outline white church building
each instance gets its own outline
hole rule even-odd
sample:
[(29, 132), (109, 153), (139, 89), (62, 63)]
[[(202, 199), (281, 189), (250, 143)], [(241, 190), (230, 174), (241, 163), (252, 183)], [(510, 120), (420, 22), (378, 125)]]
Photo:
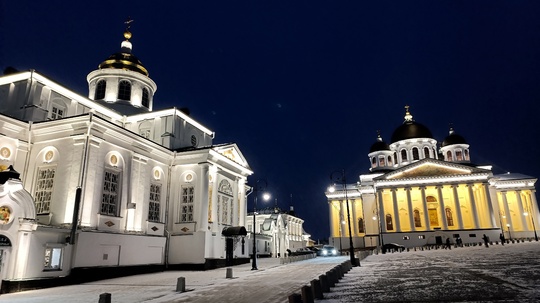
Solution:
[[(0, 278), (4, 292), (14, 288), (23, 289), (33, 281), (41, 283), (63, 277), (105, 277), (109, 275), (167, 268), (211, 268), (224, 265), (226, 260), (236, 263), (249, 262), (249, 251), (237, 240), (245, 234), (247, 178), (253, 173), (236, 144), (214, 144), (215, 133), (177, 108), (154, 111), (154, 97), (157, 87), (140, 60), (132, 54), (131, 33), (126, 29), (120, 51), (110, 56), (88, 75), (89, 96), (82, 96), (35, 71), (11, 72), (0, 77), (0, 221)], [(226, 251), (227, 237), (234, 239), (229, 256)]]
[(494, 175), (489, 165), (480, 166), (473, 164), (470, 154), (470, 147), (466, 140), (452, 129), (439, 146), (428, 128), (414, 120), (407, 105), (404, 122), (392, 134), (390, 144), (385, 143), (380, 135), (367, 154), (370, 165), (369, 173), (361, 174), (355, 184), (337, 185), (335, 192), (326, 191), (330, 217), (330, 242), (337, 247), (341, 242), (344, 250), (349, 248), (349, 236), (352, 237), (355, 248), (380, 246), (386, 243), (396, 243), (408, 247), (443, 244), (448, 238), (453, 245), (459, 238), (464, 244), (482, 242), (485, 234), (492, 241), (499, 241), (502, 233), (505, 239), (538, 239), (539, 212), (535, 192), (536, 178), (514, 173)]

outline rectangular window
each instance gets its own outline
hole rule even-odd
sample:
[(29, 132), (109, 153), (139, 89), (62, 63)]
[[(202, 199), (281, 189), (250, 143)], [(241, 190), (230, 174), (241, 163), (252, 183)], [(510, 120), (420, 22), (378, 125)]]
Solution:
[(151, 183), (150, 188), (149, 206), (148, 221), (156, 222), (160, 222), (160, 211), (161, 189), (161, 184), (152, 184)]
[(59, 119), (64, 117), (65, 109), (56, 104), (53, 104), (50, 117), (52, 120)]
[(101, 214), (105, 215), (116, 216), (118, 215), (118, 206), (120, 195), (120, 172), (105, 171), (104, 178), (103, 192), (101, 206)]
[(476, 234), (469, 234), (469, 237), (476, 237)]
[(194, 187), (192, 186), (185, 186), (187, 187), (182, 187), (182, 193), (180, 209), (180, 222), (193, 222), (193, 217), (194, 195)]
[(44, 270), (47, 271), (56, 270), (60, 270), (62, 269), (61, 265), (63, 248), (59, 247), (48, 247), (45, 249), (44, 264)]
[(50, 211), (50, 206), (53, 189), (55, 172), (56, 167), (49, 167), (45, 168), (39, 168), (37, 172), (34, 196), (36, 211), (37, 214), (48, 214)]
[(418, 238), (421, 239), (425, 239), (425, 235), (419, 235)]
[(411, 238), (409, 236), (405, 236), (404, 235), (403, 240), (408, 240)]

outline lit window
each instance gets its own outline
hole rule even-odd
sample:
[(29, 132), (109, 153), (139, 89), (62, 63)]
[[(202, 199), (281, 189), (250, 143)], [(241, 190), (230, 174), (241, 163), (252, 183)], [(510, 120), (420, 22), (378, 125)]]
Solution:
[(411, 238), (408, 236), (403, 236), (403, 240), (408, 240)]
[(152, 184), (151, 183), (150, 188), (149, 207), (148, 220), (154, 222), (159, 222), (160, 220), (160, 211), (161, 189), (161, 184)]
[(383, 156), (379, 156), (379, 165), (380, 167), (385, 166), (385, 161), (384, 163), (385, 157)]
[(425, 235), (419, 235), (418, 238), (421, 239), (425, 239)]
[(147, 109), (149, 106), (149, 92), (147, 88), (143, 88), (142, 93), (142, 106), (146, 107)]
[(45, 168), (39, 168), (37, 173), (35, 185), (34, 200), (37, 214), (48, 214), (50, 210), (50, 205), (52, 198), (53, 187), (54, 183), (54, 179), (56, 167), (49, 167)]
[(106, 85), (106, 81), (105, 80), (101, 80), (97, 82), (95, 93), (94, 100), (101, 100), (105, 98)]
[(457, 161), (461, 161), (463, 160), (462, 151), (460, 150), (456, 150), (456, 159)]
[(118, 95), (118, 99), (121, 100), (130, 100), (131, 96), (131, 84), (129, 81), (125, 80), (121, 80), (119, 83)]
[(118, 214), (118, 209), (120, 194), (120, 181), (121, 173), (110, 170), (106, 170), (104, 175), (103, 192), (102, 196), (101, 209), (100, 213), (104, 215), (117, 216)]
[(192, 186), (186, 186), (181, 188), (182, 192), (182, 193), (180, 209), (180, 222), (192, 222), (193, 220), (194, 195), (194, 187)]
[(358, 225), (359, 233), (364, 233), (365, 231), (364, 224), (364, 220), (363, 218), (359, 218), (358, 221)]
[(464, 151), (465, 160), (468, 161), (470, 160), (469, 156), (469, 152), (466, 148)]
[(447, 208), (445, 209), (446, 215), (448, 226), (454, 226), (452, 210), (449, 208)]
[(452, 152), (451, 151), (447, 151), (447, 161), (452, 161)]
[(377, 158), (373, 157), (371, 163), (372, 161), (372, 168), (375, 168), (376, 166), (376, 159)]
[(422, 226), (421, 223), (420, 213), (418, 209), (416, 209), (413, 211), (414, 221), (415, 227), (420, 227)]
[(393, 165), (392, 161), (392, 157), (390, 156), (387, 157), (388, 165), (388, 166), (392, 166)]
[(232, 225), (233, 213), (232, 209), (233, 193), (232, 188), (230, 184), (227, 180), (222, 180), (219, 185), (218, 190), (218, 216), (221, 212), (221, 217), (218, 218), (218, 223)]
[(61, 265), (63, 248), (59, 247), (48, 247), (45, 249), (44, 264), (44, 271), (60, 270), (62, 269)]

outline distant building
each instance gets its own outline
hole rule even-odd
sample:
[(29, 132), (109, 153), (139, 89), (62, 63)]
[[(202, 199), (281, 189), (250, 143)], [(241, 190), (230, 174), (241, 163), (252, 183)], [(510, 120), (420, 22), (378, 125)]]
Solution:
[[(304, 248), (311, 245), (310, 235), (304, 231), (303, 226), (304, 220), (295, 216), (293, 207), (291, 206), (289, 211), (284, 211), (277, 207), (258, 210), (256, 216), (256, 240), (257, 254), (261, 256), (265, 256), (282, 257), (286, 256), (289, 250), (293, 252), (300, 248)], [(249, 248), (249, 253), (252, 254), (253, 240), (253, 211), (246, 217), (247, 232), (249, 236), (247, 239)]]
[[(252, 172), (236, 143), (214, 145), (214, 133), (178, 108), (153, 111), (157, 86), (140, 60), (132, 54), (131, 33), (126, 29), (120, 51), (110, 56), (88, 75), (89, 94), (86, 98), (34, 71), (16, 72), (0, 76), (0, 169), (5, 177), (0, 186), (0, 271), (3, 291), (27, 281), (68, 276), (88, 270), (100, 277), (141, 269), (171, 267), (190, 267), (207, 268), (219, 266), (226, 258), (226, 238), (221, 234), (225, 228), (245, 226), (247, 178)], [(231, 255), (239, 262), (249, 262), (249, 256), (244, 246), (236, 245)]]
[(335, 192), (326, 192), (330, 214), (330, 242), (339, 247), (341, 237), (343, 249), (349, 248), (347, 209), (348, 202), (353, 242), (355, 247), (373, 247), (388, 243), (397, 243), (409, 247), (444, 243), (449, 237), (453, 244), (459, 236), (463, 243), (481, 242), (484, 234), (494, 241), (498, 241), (501, 233), (507, 238), (534, 238), (537, 234), (539, 214), (535, 191), (536, 178), (519, 174), (492, 175), (491, 166), (472, 164), (468, 142), (451, 128), (448, 136), (437, 147), (437, 142), (429, 129), (415, 120), (406, 106), (405, 122), (393, 132), (390, 144), (385, 143), (380, 135), (369, 151), (370, 172), (359, 176), (358, 182), (344, 186), (338, 184)]

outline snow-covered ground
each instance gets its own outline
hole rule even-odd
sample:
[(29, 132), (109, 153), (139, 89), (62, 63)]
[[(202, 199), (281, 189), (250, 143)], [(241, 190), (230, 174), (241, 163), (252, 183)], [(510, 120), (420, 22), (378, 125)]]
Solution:
[(354, 268), (330, 292), (325, 294), (325, 299), (317, 302), (335, 303), (340, 302), (500, 302), (540, 302), (540, 242), (526, 242), (504, 245), (492, 245), (488, 248), (481, 246), (423, 251), (409, 252), (370, 256), (361, 262), (361, 267)]
[[(458, 248), (447, 250), (413, 251), (400, 253), (372, 255), (361, 261), (361, 266), (353, 269), (319, 302), (419, 302), (540, 302), (540, 290), (536, 288), (540, 280), (540, 241), (504, 245), (494, 245), (487, 248), (481, 246)], [(338, 264), (348, 259), (347, 257), (320, 258), (283, 265), (276, 259), (259, 259), (259, 271), (252, 271), (250, 264), (233, 267), (233, 279), (226, 279), (226, 268), (201, 272), (193, 271), (171, 271), (98, 281), (90, 283), (0, 295), (0, 302), (26, 303), (49, 302), (97, 302), (100, 293), (112, 293), (112, 303), (125, 302), (150, 302), (154, 303), (171, 302), (288, 302), (287, 297)], [(178, 277), (185, 277), (188, 292), (178, 294), (175, 290)]]

